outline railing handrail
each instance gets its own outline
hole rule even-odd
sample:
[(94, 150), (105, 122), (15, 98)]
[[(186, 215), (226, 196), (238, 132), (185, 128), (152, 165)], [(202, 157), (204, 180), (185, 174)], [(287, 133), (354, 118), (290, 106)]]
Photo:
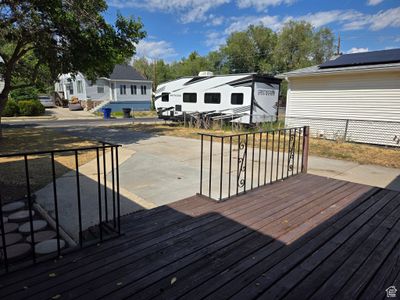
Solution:
[(95, 146), (81, 147), (64, 149), (46, 150), (34, 151), (26, 152), (10, 153), (0, 154), (0, 158), (10, 157), (14, 157), (30, 155), (39, 155), (55, 153), (71, 152), (78, 151), (86, 151), (99, 149), (117, 147), (122, 147), (122, 145), (118, 144), (113, 144), (108, 142), (96, 141), (100, 144)]
[(261, 130), (257, 131), (240, 133), (232, 134), (222, 134), (202, 133), (197, 133), (198, 135), (218, 138), (227, 138), (232, 137), (243, 136), (252, 134), (269, 133), (276, 132), (279, 130), (283, 131), (287, 131), (297, 129), (302, 129), (305, 127), (303, 126), (300, 126), (296, 127), (292, 127), (276, 129), (265, 130)]
[[(200, 147), (200, 187), (199, 194), (204, 196), (203, 185), (203, 176), (208, 164), (208, 173), (205, 184), (208, 185), (208, 197), (217, 200), (221, 201), (229, 198), (233, 195), (238, 195), (254, 188), (288, 178), (288, 177), (307, 172), (309, 145), (309, 126), (266, 130), (232, 134), (228, 135), (207, 133), (199, 133), (201, 142)], [(220, 166), (215, 168), (218, 178), (212, 176), (214, 156), (219, 157), (216, 160)], [(219, 193), (218, 197), (212, 197), (212, 187), (219, 183)], [(213, 145), (216, 139), (221, 151), (213, 152)], [(204, 143), (205, 138), (209, 139), (209, 150), (205, 150)], [(228, 146), (228, 151), (224, 153), (224, 144)], [(224, 188), (223, 180), (228, 181), (227, 187)], [(227, 197), (223, 197), (224, 190), (228, 194)], [(236, 157), (231, 156), (236, 150)], [(205, 157), (210, 162), (204, 162)], [(273, 177), (273, 171), (277, 174)], [(232, 160), (234, 166), (232, 171)], [(273, 157), (276, 151), (276, 158)], [(254, 178), (257, 180), (254, 185)], [(232, 187), (237, 189), (232, 191)], [(232, 182), (232, 176), (235, 183)], [(233, 138), (237, 137), (237, 141)]]

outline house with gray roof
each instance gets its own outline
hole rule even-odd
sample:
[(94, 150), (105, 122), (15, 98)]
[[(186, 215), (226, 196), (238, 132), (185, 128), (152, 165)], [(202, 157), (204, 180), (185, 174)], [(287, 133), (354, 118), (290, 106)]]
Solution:
[(296, 70), (279, 75), (278, 77), (284, 79), (288, 82), (286, 113), (286, 126), (300, 126), (309, 125), (314, 135), (325, 138), (333, 138), (340, 137), (349, 141), (384, 145), (399, 146), (398, 139), (400, 135), (400, 49), (392, 49), (360, 53), (346, 54), (335, 57), (323, 64)]
[(55, 91), (63, 95), (65, 99), (70, 100), (75, 97), (82, 101), (91, 100), (98, 104), (101, 102), (97, 109), (108, 107), (112, 108), (112, 111), (120, 111), (125, 107), (135, 110), (149, 110), (151, 105), (152, 93), (152, 81), (148, 80), (141, 75), (136, 69), (129, 65), (116, 65), (109, 77), (102, 77), (93, 81), (88, 79), (80, 72), (74, 76), (71, 74), (63, 74), (59, 76), (58, 80), (55, 84)]

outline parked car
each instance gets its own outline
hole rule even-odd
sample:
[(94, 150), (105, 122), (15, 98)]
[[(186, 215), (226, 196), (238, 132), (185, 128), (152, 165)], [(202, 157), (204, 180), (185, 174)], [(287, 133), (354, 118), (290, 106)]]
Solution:
[(56, 106), (54, 101), (53, 98), (47, 95), (39, 95), (38, 98), (41, 104), (46, 108), (51, 108)]

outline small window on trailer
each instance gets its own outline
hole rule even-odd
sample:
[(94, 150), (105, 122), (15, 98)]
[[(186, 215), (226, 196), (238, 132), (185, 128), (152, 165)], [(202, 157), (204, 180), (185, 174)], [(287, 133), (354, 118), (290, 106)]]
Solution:
[(204, 103), (211, 104), (220, 104), (221, 102), (221, 94), (219, 93), (205, 93), (204, 99)]
[(162, 102), (169, 102), (169, 93), (162, 93), (162, 94), (161, 98)]
[(242, 93), (232, 93), (231, 96), (231, 104), (234, 105), (241, 105), (243, 104), (244, 94)]
[(190, 103), (196, 103), (197, 101), (197, 94), (195, 93), (184, 93), (183, 96), (183, 102)]

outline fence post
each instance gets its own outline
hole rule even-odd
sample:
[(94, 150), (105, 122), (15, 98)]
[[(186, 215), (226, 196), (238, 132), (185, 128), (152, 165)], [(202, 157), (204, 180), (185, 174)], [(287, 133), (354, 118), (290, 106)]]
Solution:
[(309, 146), (309, 126), (304, 126), (303, 129), (303, 144), (302, 161), (301, 172), (303, 173), (307, 173), (308, 167)]
[(344, 141), (347, 141), (347, 136), (349, 121), (349, 119), (346, 120), (345, 128), (344, 137)]

